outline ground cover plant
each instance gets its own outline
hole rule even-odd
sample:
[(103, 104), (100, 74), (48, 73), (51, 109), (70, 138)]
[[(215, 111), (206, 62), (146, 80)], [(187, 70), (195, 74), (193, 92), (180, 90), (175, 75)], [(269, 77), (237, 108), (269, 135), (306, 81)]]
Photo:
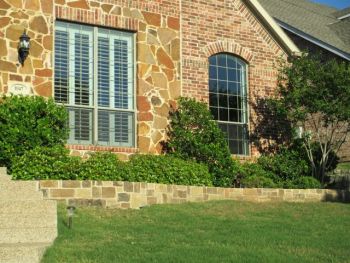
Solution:
[(113, 262), (201, 262), (303, 262), (349, 262), (350, 254), (350, 208), (349, 204), (329, 203), (256, 203), (227, 201), (216, 201), (203, 203), (190, 203), (178, 205), (157, 205), (138, 210), (114, 210), (86, 207), (77, 209), (73, 221), (73, 229), (68, 229), (66, 225), (66, 212), (64, 206), (60, 206), (58, 212), (58, 226), (59, 234), (53, 246), (47, 250), (42, 262), (108, 263)]

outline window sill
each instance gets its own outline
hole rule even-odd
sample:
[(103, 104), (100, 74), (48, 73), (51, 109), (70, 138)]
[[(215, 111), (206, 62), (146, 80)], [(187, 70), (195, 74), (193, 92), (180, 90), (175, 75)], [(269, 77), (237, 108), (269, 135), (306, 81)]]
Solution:
[(77, 150), (96, 151), (107, 151), (111, 152), (130, 153), (134, 153), (138, 152), (138, 148), (125, 147), (115, 146), (105, 146), (87, 145), (79, 145), (68, 144), (67, 143), (66, 148), (72, 150)]

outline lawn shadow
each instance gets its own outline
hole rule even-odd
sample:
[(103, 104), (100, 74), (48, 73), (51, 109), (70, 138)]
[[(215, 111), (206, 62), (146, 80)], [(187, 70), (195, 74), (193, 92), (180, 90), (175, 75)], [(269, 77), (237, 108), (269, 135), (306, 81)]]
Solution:
[[(326, 192), (326, 194), (322, 201), (327, 202), (335, 202), (346, 203), (350, 203), (350, 192), (349, 190), (345, 190), (335, 189), (331, 192)], [(334, 191), (336, 192), (334, 195)]]

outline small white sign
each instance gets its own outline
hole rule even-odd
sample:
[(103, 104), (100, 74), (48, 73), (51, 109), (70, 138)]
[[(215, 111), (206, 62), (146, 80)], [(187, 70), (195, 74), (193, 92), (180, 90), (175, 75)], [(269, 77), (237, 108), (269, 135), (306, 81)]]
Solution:
[(15, 95), (32, 95), (32, 89), (30, 85), (31, 84), (16, 82), (11, 82), (13, 83), (8, 83), (8, 88), (9, 86), (8, 93)]

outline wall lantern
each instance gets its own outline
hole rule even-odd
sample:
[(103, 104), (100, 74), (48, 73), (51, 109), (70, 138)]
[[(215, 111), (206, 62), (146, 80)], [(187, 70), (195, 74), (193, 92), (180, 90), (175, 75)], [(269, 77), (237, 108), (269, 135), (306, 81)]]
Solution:
[(19, 39), (18, 52), (18, 59), (21, 65), (23, 66), (24, 62), (27, 57), (29, 53), (30, 43), (30, 37), (26, 34), (25, 30), (22, 35), (21, 35)]

